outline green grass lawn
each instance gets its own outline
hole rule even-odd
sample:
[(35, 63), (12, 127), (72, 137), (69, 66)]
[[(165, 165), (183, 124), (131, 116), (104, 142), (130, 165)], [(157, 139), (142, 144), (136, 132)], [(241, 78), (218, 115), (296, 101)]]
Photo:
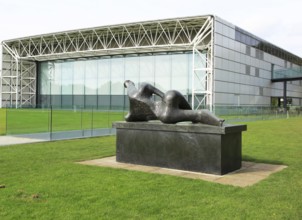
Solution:
[[(32, 133), (51, 132), (74, 130), (82, 130), (104, 128), (111, 128), (112, 122), (117, 121), (124, 120), (124, 115), (128, 112), (118, 111), (112, 111), (88, 110), (87, 109), (83, 110), (79, 109), (75, 110), (69, 109), (68, 110), (56, 109), (51, 110), (49, 109), (13, 109), (0, 109), (0, 135), (9, 134), (25, 134)], [(247, 121), (262, 120), (272, 118), (287, 117), (284, 114), (276, 116), (277, 115), (241, 115), (222, 115), (221, 118), (225, 119), (227, 123), (231, 122), (232, 123), (238, 121)]]
[(6, 134), (6, 109), (0, 108), (0, 135), (2, 135)]
[(302, 118), (252, 122), (248, 122), (248, 131), (243, 133), (243, 160), (277, 164), (286, 164), (288, 168), (272, 175), (268, 178), (250, 187), (242, 188), (203, 181), (171, 176), (108, 168), (80, 165), (74, 162), (85, 160), (110, 156), (115, 154), (115, 137), (107, 137), (73, 140), (0, 147), (0, 185), (5, 185), (5, 188), (0, 188), (0, 219), (254, 219), (302, 219)]
[(72, 110), (59, 110), (55, 109), (50, 112), (50, 109), (7, 109), (6, 115), (7, 121), (7, 134), (15, 134), (36, 133), (53, 131), (80, 130), (95, 128), (111, 128), (112, 121), (118, 121), (123, 120), (124, 112), (118, 112), (83, 110), (74, 111)]

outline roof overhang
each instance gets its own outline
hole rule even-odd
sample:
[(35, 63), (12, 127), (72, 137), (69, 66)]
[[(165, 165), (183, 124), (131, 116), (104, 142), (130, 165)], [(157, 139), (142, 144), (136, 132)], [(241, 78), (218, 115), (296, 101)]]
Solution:
[(3, 41), (2, 45), (11, 55), (18, 59), (34, 60), (38, 61), (60, 59), (109, 55), (139, 53), (169, 51), (185, 51), (190, 50), (194, 47), (206, 48), (211, 37), (212, 26), (214, 17), (210, 15), (200, 16), (179, 18), (140, 22), (90, 28), (61, 32), (46, 34)]

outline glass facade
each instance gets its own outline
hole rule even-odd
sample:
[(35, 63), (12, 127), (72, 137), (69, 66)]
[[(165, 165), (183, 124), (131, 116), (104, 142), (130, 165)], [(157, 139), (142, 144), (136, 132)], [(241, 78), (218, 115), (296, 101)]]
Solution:
[[(255, 36), (220, 18), (216, 18), (214, 28), (214, 95), (215, 112), (219, 112), (219, 108), (224, 109), (225, 106), (235, 106), (256, 108), (270, 107), (272, 98), (282, 98), (284, 94), (283, 91), (283, 83), (272, 83), (272, 78), (281, 77), (296, 78), (301, 71), (302, 59)], [(291, 106), (299, 106), (302, 95), (302, 88), (299, 81), (287, 82), (287, 97), (292, 99)]]
[[(294, 63), (298, 65), (302, 65), (302, 60), (301, 58), (282, 49), (261, 39), (242, 29), (238, 27), (235, 27), (235, 37), (236, 41), (238, 41), (252, 47), (259, 49), (259, 50), (267, 53), (280, 58), (287, 61)], [(260, 59), (261, 57), (261, 53), (258, 55)], [(263, 56), (262, 54), (262, 58), (263, 60)]]
[(178, 53), (171, 53), (137, 54), (122, 56), (107, 56), (92, 58), (83, 58), (68, 60), (60, 60), (41, 62), (39, 64), (38, 93), (37, 98), (39, 106), (52, 106), (61, 108), (79, 106), (86, 108), (94, 108), (110, 110), (121, 110), (128, 107), (128, 99), (123, 84), (126, 79), (130, 79), (137, 85), (142, 82), (147, 82), (152, 84), (164, 92), (171, 89), (179, 90), (182, 94), (188, 98), (191, 92), (192, 52), (180, 52)]

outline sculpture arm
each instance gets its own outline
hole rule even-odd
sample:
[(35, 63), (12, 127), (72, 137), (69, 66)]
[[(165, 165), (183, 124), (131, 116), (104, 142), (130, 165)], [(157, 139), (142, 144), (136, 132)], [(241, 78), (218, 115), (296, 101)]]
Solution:
[(147, 97), (151, 97), (153, 94), (157, 95), (162, 98), (164, 97), (164, 93), (152, 85), (148, 83), (143, 83), (140, 88), (140, 92), (143, 96)]
[(134, 83), (132, 81), (128, 80), (127, 79), (124, 83), (124, 87), (127, 88), (128, 94), (131, 97), (135, 95), (139, 94), (139, 96), (151, 97), (154, 94), (159, 96), (162, 98), (164, 97), (164, 93), (155, 87), (148, 83), (142, 83), (139, 89), (137, 90)]
[(155, 87), (151, 86), (153, 87), (153, 93), (157, 95), (162, 98), (164, 97), (164, 93)]

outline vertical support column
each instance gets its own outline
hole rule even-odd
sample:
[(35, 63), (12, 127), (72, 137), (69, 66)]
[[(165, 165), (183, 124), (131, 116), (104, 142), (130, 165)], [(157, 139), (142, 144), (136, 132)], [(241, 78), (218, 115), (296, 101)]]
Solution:
[(28, 60), (20, 60), (19, 78), (18, 82), (19, 86), (19, 107), (25, 106), (29, 106), (34, 107), (36, 104), (37, 78), (37, 69), (36, 62)]
[(287, 111), (287, 81), (284, 81), (283, 84), (283, 107), (286, 113)]
[[(192, 108), (197, 110), (204, 106), (208, 107), (211, 112), (212, 110), (213, 102), (212, 95), (213, 84), (212, 71), (212, 58), (210, 49), (205, 49), (201, 51), (200, 52), (197, 48), (193, 48), (193, 61), (192, 84)], [(195, 100), (197, 103), (197, 107), (195, 107)]]
[(51, 106), (53, 105), (52, 98), (53, 100), (52, 93), (52, 88), (54, 76), (54, 69), (55, 67), (53, 62), (49, 62), (48, 65), (48, 72), (49, 88), (49, 105)]
[[(213, 111), (213, 89), (214, 85), (213, 80), (213, 49), (214, 43), (213, 45), (214, 39), (214, 18), (209, 17), (200, 30), (193, 41), (193, 62), (192, 85), (192, 108), (197, 110), (202, 107), (207, 107), (211, 111)], [(196, 106), (195, 101), (198, 101)]]
[(192, 103), (192, 109), (195, 109), (194, 105), (195, 107), (195, 67), (194, 69), (195, 65), (195, 48), (193, 48), (192, 59), (193, 59), (192, 61), (193, 65), (192, 74), (192, 90), (191, 94), (192, 98), (191, 105)]
[(213, 64), (214, 60), (213, 51), (213, 43), (211, 43), (211, 47), (207, 54), (207, 100), (207, 105), (210, 111), (213, 112), (213, 99), (214, 93), (213, 89), (214, 85), (214, 79), (213, 70), (214, 72)]
[(208, 81), (209, 85), (209, 89), (210, 93), (209, 96), (210, 100), (208, 104), (210, 105), (209, 108), (210, 111), (214, 113), (215, 113), (214, 102), (215, 104), (215, 90), (214, 86), (215, 86), (214, 64), (214, 35), (215, 29), (214, 24), (215, 26), (215, 22), (214, 17), (211, 24), (211, 30), (210, 46), (210, 50), (209, 50), (207, 55), (209, 56), (207, 57), (208, 63), (208, 67), (210, 72), (209, 77), (210, 75), (210, 80)]
[[(15, 107), (18, 108), (19, 92), (19, 57), (16, 51), (12, 49), (3, 42), (2, 41), (2, 46), (3, 52), (2, 56), (6, 56), (6, 63), (1, 63), (6, 66), (4, 72), (3, 70), (1, 79), (2, 87), (2, 96), (5, 95), (5, 99), (3, 96), (1, 101), (5, 101), (5, 104), (10, 103), (10, 107), (13, 107), (13, 104), (15, 104)], [(5, 85), (5, 89), (3, 89), (4, 84)], [(15, 101), (15, 103), (12, 102)]]
[(16, 60), (16, 95), (14, 96), (16, 96), (15, 100), (16, 98), (15, 102), (15, 106), (16, 110), (18, 108), (19, 92), (19, 63), (17, 58), (15, 58)]

